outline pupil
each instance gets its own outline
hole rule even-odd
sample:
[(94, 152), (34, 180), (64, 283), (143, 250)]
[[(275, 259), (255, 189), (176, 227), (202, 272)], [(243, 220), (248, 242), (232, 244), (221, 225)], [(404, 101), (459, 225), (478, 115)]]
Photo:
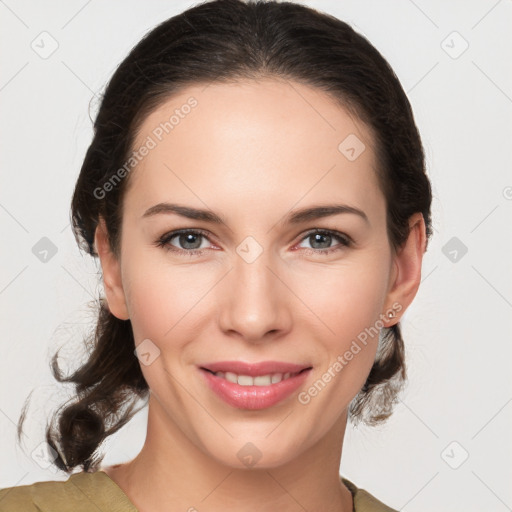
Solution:
[[(195, 249), (199, 247), (200, 245), (201, 244), (197, 245), (197, 239), (196, 242), (196, 246), (194, 246), (194, 238), (199, 238), (199, 235), (194, 234), (190, 233), (191, 234), (184, 234), (180, 236), (180, 243), (182, 243), (183, 247), (190, 249)], [(192, 244), (192, 247), (188, 246), (189, 243)]]
[(321, 248), (327, 248), (329, 247), (329, 243), (331, 238), (330, 235), (316, 234), (311, 235), (314, 237), (315, 243), (319, 241), (320, 243), (322, 238), (327, 240), (327, 245), (326, 243), (325, 247), (318, 247)]

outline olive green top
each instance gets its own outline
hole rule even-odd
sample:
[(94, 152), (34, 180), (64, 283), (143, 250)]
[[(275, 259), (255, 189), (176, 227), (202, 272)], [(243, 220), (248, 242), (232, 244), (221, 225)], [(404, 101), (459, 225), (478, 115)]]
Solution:
[[(100, 470), (93, 473), (81, 472), (73, 474), (65, 481), (51, 481), (37, 482), (32, 484), (0, 489), (0, 512), (67, 512), (71, 511), (76, 512), (137, 512), (137, 509), (118, 485), (104, 472)], [(398, 512), (385, 505), (363, 489), (359, 489), (350, 481), (341, 477), (343, 482), (351, 492), (353, 496), (354, 508), (353, 512)]]

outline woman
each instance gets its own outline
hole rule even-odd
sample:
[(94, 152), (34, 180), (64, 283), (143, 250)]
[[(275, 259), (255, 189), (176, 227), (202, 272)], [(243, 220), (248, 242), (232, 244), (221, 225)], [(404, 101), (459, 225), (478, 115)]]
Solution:
[[(66, 482), (43, 482), (0, 490), (0, 510), (254, 510), (391, 511), (381, 501), (339, 474), (346, 421), (374, 424), (387, 420), (406, 377), (403, 342), (398, 322), (419, 289), (422, 257), (431, 234), (431, 192), (421, 142), (407, 98), (390, 66), (371, 44), (339, 19), (291, 2), (243, 2), (239, 0), (218, 0), (200, 4), (162, 23), (144, 37), (117, 69), (105, 92), (95, 123), (95, 134), (84, 161), (72, 199), (72, 219), (77, 242), (101, 262), (105, 297), (101, 300), (93, 350), (85, 364), (68, 379), (59, 374), (56, 356), (53, 361), (56, 379), (77, 385), (77, 399), (59, 410), (46, 436), (56, 467), (69, 473), (80, 467)], [(147, 438), (139, 455), (128, 463), (102, 468), (95, 449), (129, 420), (140, 397), (148, 404)]]

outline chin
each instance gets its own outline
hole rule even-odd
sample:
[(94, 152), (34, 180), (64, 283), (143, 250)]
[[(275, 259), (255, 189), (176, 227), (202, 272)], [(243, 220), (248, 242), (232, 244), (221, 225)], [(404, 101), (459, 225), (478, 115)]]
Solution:
[(208, 453), (209, 456), (217, 460), (218, 463), (231, 468), (239, 470), (260, 470), (276, 468), (287, 464), (299, 455), (298, 451), (289, 446), (283, 446), (282, 439), (276, 438), (276, 442), (270, 442), (264, 439), (244, 440), (230, 440), (230, 442), (225, 444), (221, 452), (219, 452), (217, 447)]

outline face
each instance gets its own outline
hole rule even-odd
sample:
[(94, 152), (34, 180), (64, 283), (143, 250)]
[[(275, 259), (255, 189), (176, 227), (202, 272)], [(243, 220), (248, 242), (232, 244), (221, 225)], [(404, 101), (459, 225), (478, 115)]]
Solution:
[[(347, 408), (366, 380), (376, 354), (379, 330), (386, 311), (405, 309), (410, 299), (396, 283), (399, 261), (393, 256), (387, 236), (385, 199), (378, 185), (372, 137), (366, 127), (322, 92), (297, 83), (267, 80), (190, 87), (173, 97), (144, 120), (133, 149), (150, 148), (131, 173), (124, 201), (120, 260), (110, 264), (102, 257), (108, 304), (114, 315), (131, 320), (136, 345), (143, 344), (146, 361), (140, 364), (161, 422), (207, 455), (228, 466), (243, 467), (239, 451), (250, 442), (259, 450), (259, 467), (273, 467), (291, 460), (339, 428), (346, 419)], [(252, 363), (276, 361), (308, 368), (286, 388), (285, 382), (260, 387), (272, 395), (272, 385), (286, 390), (273, 399), (238, 398), (240, 389), (231, 390), (231, 400), (222, 398), (208, 383), (224, 380), (202, 369), (224, 361)], [(340, 206), (337, 213), (295, 216), (305, 209)], [(191, 214), (191, 210), (206, 210), (213, 218)], [(190, 209), (187, 215), (172, 208), (169, 204)]]

